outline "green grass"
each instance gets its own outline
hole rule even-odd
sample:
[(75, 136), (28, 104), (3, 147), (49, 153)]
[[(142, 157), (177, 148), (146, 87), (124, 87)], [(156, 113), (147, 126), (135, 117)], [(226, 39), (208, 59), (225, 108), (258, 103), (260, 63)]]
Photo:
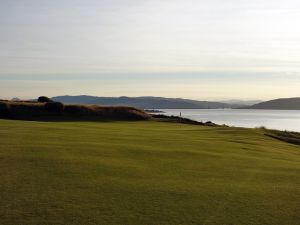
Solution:
[(210, 127), (158, 122), (33, 122), (0, 120), (0, 225), (13, 224), (21, 225), (32, 224), (74, 224), (87, 225), (91, 224), (154, 225), (200, 224), (207, 225), (215, 224), (258, 225), (293, 225), (300, 224), (300, 147), (265, 136), (261, 130), (221, 127)]

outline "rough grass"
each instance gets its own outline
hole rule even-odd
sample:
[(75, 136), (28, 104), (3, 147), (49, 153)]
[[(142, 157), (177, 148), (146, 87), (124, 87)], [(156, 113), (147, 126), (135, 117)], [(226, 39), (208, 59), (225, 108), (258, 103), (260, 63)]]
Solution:
[(63, 122), (55, 123), (0, 120), (0, 225), (15, 224), (91, 224), (154, 225), (201, 224), (210, 225), (214, 224), (247, 225), (295, 225), (300, 223), (300, 147), (265, 136), (262, 130), (221, 127), (208, 127), (173, 123), (151, 122)]
[(34, 120), (33, 121), (41, 120), (39, 121), (70, 121), (74, 120), (89, 121), (112, 120), (148, 120), (151, 116), (142, 110), (133, 107), (123, 106), (110, 106), (88, 105), (63, 105), (62, 103), (52, 102), (47, 103), (31, 102), (24, 102), (4, 101), (0, 101), (0, 118), (9, 119)]
[(277, 130), (263, 129), (265, 135), (285, 142), (297, 145), (300, 145), (300, 134), (299, 132), (281, 131)]

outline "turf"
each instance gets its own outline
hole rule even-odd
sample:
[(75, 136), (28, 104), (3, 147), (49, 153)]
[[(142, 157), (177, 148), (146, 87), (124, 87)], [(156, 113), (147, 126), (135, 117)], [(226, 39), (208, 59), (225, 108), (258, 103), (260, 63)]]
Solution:
[(215, 224), (258, 225), (295, 225), (300, 223), (300, 147), (266, 136), (260, 130), (222, 127), (210, 127), (158, 122), (37, 122), (0, 120), (0, 225), (13, 224), (23, 225), (30, 224), (74, 224), (87, 225), (91, 224), (154, 225), (200, 224), (207, 225)]

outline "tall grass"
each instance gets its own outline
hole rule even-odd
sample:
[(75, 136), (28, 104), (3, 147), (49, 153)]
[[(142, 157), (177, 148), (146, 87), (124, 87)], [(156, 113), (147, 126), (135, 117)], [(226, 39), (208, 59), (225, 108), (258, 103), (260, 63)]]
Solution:
[(64, 105), (58, 102), (24, 102), (4, 101), (0, 100), (0, 118), (14, 119), (35, 120), (145, 120), (150, 118), (151, 116), (142, 110), (133, 107), (121, 106), (111, 106), (85, 105)]

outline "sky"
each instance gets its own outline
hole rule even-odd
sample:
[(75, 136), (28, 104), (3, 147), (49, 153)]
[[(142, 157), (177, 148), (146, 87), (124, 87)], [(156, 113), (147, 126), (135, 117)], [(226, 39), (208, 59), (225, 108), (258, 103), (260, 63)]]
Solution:
[(190, 98), (199, 100), (258, 99), (264, 100), (282, 97), (293, 97), (300, 96), (300, 0), (142, 0), (0, 0), (0, 98), (31, 98), (43, 95), (51, 96), (62, 95), (78, 95), (82, 94), (102, 96), (157, 96)]

